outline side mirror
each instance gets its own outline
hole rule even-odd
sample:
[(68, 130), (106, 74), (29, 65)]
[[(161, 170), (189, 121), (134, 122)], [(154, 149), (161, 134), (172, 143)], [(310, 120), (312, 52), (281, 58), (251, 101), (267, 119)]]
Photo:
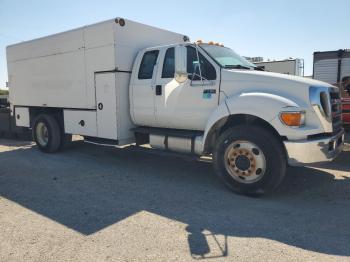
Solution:
[(188, 79), (187, 68), (187, 49), (185, 46), (181, 45), (175, 47), (175, 79), (178, 83), (182, 83), (186, 81)]

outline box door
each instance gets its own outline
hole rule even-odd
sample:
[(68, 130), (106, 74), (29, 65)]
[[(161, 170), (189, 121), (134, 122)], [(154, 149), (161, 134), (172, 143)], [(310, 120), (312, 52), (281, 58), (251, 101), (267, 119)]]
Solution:
[(117, 96), (116, 87), (116, 73), (102, 73), (95, 75), (96, 93), (97, 115), (97, 133), (98, 137), (102, 138), (111, 139), (118, 139), (117, 132), (117, 103), (116, 94)]

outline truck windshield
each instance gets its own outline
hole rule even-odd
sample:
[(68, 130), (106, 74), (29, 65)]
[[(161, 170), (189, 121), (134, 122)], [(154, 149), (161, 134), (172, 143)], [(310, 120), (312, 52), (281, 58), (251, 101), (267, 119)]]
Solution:
[(205, 44), (200, 44), (199, 46), (205, 50), (218, 64), (225, 68), (232, 69), (253, 69), (257, 67), (253, 64), (247, 61), (247, 60), (236, 53), (231, 49), (230, 48), (213, 45)]

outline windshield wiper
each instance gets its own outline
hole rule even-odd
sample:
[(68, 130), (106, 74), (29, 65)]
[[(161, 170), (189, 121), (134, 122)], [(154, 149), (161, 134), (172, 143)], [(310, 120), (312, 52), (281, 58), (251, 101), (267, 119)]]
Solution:
[(229, 69), (249, 69), (250, 71), (251, 67), (240, 65), (225, 65), (224, 68)]

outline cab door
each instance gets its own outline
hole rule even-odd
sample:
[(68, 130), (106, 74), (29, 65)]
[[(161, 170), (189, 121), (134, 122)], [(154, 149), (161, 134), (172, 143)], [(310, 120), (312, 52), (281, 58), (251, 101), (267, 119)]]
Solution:
[(156, 83), (155, 111), (157, 126), (166, 128), (170, 128), (194, 130), (204, 130), (208, 119), (212, 111), (218, 106), (220, 77), (220, 69), (217, 65), (210, 61), (210, 58), (199, 50), (197, 57), (197, 50), (192, 46), (187, 46), (187, 71), (189, 75), (187, 81), (180, 84), (174, 79), (175, 67), (175, 52), (174, 47), (170, 47), (162, 51), (161, 58), (158, 68)]
[(157, 69), (159, 53), (158, 49), (154, 50), (148, 50), (145, 52), (140, 54), (136, 59), (136, 65), (140, 65), (138, 67), (133, 69), (133, 77), (130, 88), (132, 90), (130, 98), (131, 110), (131, 115), (133, 119), (135, 124), (149, 126), (156, 126), (155, 109), (155, 85)]

